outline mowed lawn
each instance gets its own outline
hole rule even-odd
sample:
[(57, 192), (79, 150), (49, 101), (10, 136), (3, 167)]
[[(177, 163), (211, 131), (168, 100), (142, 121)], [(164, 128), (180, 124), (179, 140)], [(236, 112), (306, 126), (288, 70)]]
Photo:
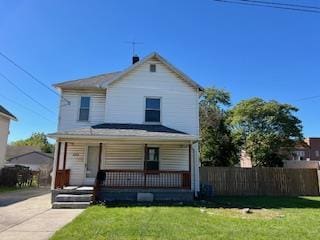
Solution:
[[(162, 206), (113, 205), (105, 206), (92, 206), (86, 210), (72, 222), (56, 233), (52, 238), (53, 240), (72, 239), (166, 239), (285, 239), (320, 239), (320, 197), (301, 197), (297, 198), (279, 197), (220, 197), (209, 203), (195, 203), (191, 206), (180, 205)], [(251, 208), (253, 213), (245, 213), (244, 208)]]

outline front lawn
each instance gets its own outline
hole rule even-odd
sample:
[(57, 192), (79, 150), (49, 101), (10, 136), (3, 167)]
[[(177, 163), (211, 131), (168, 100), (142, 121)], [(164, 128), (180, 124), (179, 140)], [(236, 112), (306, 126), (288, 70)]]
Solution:
[[(144, 206), (124, 205), (94, 206), (87, 209), (72, 222), (56, 233), (52, 238), (53, 240), (72, 239), (150, 239), (268, 239), (320, 239), (320, 197), (287, 198), (283, 197), (239, 197), (235, 198), (227, 197), (218, 197), (214, 202), (208, 203), (196, 203), (191, 206), (180, 205), (168, 206)], [(251, 213), (246, 213), (245, 208), (250, 208)]]
[(24, 186), (20, 187), (14, 186), (10, 187), (4, 186), (0, 186), (0, 194), (3, 193), (22, 190), (28, 189), (32, 189), (36, 187), (33, 186)]

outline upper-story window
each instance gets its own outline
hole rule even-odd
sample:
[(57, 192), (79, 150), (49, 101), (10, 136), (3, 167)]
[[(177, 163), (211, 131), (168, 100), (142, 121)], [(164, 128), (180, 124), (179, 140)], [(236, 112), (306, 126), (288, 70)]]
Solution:
[(150, 72), (156, 72), (156, 64), (150, 64)]
[(88, 96), (81, 96), (80, 104), (79, 117), (79, 121), (87, 121), (89, 120), (90, 104), (90, 97)]
[(147, 97), (146, 99), (145, 116), (145, 122), (154, 123), (160, 123), (161, 110), (160, 107), (160, 98), (153, 98)]

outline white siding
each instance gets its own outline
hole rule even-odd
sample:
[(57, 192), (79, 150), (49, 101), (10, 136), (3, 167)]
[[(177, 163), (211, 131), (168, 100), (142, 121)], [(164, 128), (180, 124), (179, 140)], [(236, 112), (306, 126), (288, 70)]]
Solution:
[(7, 142), (9, 131), (9, 126), (10, 120), (7, 118), (0, 116), (0, 168), (2, 168), (5, 162), (5, 158), (6, 152)]
[(130, 145), (108, 144), (104, 144), (104, 158), (102, 164), (101, 164), (103, 169), (132, 169), (139, 170), (143, 169), (144, 150), (144, 146), (140, 144), (141, 145)]
[[(160, 62), (155, 60), (150, 60), (133, 71), (123, 78), (111, 84), (108, 88), (106, 111), (106, 122), (115, 123), (144, 123), (145, 96), (161, 97), (161, 121), (163, 125), (198, 136), (199, 127), (198, 98), (198, 92)], [(157, 63), (157, 72), (149, 72), (149, 63)]]
[(165, 170), (184, 171), (188, 171), (189, 169), (189, 150), (187, 145), (161, 145), (159, 151), (160, 158), (159, 167), (160, 170)]
[[(85, 179), (85, 152), (86, 145), (81, 143), (68, 143), (67, 152), (66, 169), (70, 169), (70, 185), (82, 185)], [(64, 162), (63, 161), (63, 155), (64, 151), (63, 146), (61, 150), (61, 154), (60, 163)]]
[[(90, 126), (97, 124), (103, 123), (105, 118), (105, 107), (106, 91), (104, 90), (91, 91), (75, 90), (64, 90), (61, 95), (71, 103), (67, 105), (66, 101), (62, 100), (61, 101), (58, 131), (60, 131)], [(81, 96), (91, 96), (90, 104), (89, 121), (78, 121), (80, 104), (80, 100)]]

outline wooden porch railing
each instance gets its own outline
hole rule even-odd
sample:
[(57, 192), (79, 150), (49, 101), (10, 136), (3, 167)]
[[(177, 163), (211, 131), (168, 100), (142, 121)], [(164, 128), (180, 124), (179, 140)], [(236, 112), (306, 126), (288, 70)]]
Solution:
[(56, 175), (55, 184), (55, 188), (63, 188), (61, 187), (65, 186), (69, 185), (70, 173), (70, 169), (66, 169), (64, 170), (57, 170)]
[(104, 187), (113, 188), (162, 188), (191, 189), (191, 176), (189, 171), (161, 171), (139, 170), (100, 170), (106, 173), (105, 180), (101, 182), (100, 186)]

